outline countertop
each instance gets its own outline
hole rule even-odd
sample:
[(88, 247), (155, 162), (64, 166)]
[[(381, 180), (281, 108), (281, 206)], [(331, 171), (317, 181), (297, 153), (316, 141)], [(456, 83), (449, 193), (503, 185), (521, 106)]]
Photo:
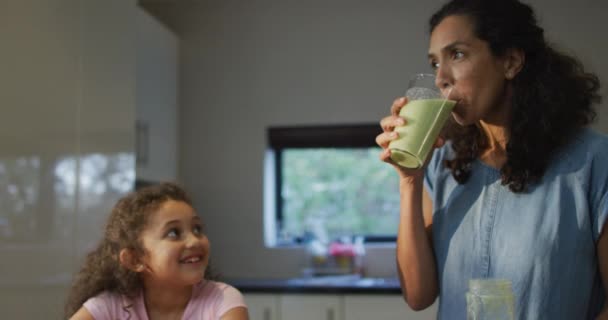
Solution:
[(398, 278), (370, 278), (355, 276), (326, 276), (322, 277), (299, 278), (283, 279), (229, 279), (224, 281), (235, 287), (244, 293), (290, 293), (295, 294), (299, 293), (322, 294), (330, 293), (351, 294), (401, 294), (401, 290)]

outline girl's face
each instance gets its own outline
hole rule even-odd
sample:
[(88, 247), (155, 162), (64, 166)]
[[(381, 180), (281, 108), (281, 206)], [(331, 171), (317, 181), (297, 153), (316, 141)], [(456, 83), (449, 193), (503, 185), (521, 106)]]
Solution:
[(506, 99), (508, 71), (505, 60), (492, 54), (487, 42), (480, 39), (475, 35), (472, 22), (466, 16), (453, 15), (445, 18), (437, 25), (431, 34), (429, 52), (429, 60), (436, 73), (436, 85), (443, 90), (444, 96), (451, 87), (450, 99), (458, 101), (452, 113), (457, 122), (462, 125), (469, 125), (481, 120), (488, 122), (503, 121), (503, 117), (507, 103)]
[(142, 233), (141, 238), (146, 253), (142, 260), (145, 267), (143, 274), (144, 282), (149, 284), (172, 285), (193, 285), (202, 280), (209, 260), (210, 244), (203, 232), (203, 225), (201, 220), (190, 205), (180, 201), (167, 200), (158, 210), (152, 214)]

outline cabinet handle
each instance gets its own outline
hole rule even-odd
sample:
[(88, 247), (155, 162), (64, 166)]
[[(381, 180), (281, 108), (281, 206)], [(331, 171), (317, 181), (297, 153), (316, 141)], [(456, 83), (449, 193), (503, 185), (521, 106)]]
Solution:
[(263, 313), (263, 319), (266, 320), (271, 320), (271, 312), (270, 308), (266, 307), (265, 306)]
[(334, 312), (333, 308), (328, 308), (327, 311), (327, 320), (334, 320)]
[(149, 126), (146, 122), (138, 120), (136, 123), (135, 149), (136, 164), (139, 166), (147, 166), (149, 159), (149, 147), (150, 143), (149, 138)]

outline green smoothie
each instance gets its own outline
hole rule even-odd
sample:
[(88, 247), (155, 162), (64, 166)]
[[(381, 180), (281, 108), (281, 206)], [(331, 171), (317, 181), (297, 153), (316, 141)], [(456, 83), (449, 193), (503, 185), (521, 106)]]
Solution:
[(400, 116), (404, 118), (407, 123), (403, 126), (395, 128), (400, 137), (389, 144), (391, 151), (391, 159), (401, 166), (408, 168), (418, 168), (422, 166), (429, 152), (432, 148), (441, 130), (449, 116), (456, 102), (452, 100), (436, 99), (422, 99), (408, 102), (401, 110)]

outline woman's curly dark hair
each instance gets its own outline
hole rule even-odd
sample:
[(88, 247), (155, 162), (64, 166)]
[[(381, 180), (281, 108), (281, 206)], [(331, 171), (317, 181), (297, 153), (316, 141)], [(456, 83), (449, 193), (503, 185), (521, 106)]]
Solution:
[[(139, 274), (121, 265), (119, 258), (120, 251), (126, 248), (132, 250), (138, 258), (145, 254), (145, 249), (142, 244), (140, 237), (141, 232), (145, 228), (150, 216), (168, 200), (172, 200), (184, 202), (192, 206), (190, 198), (184, 190), (174, 183), (161, 183), (142, 188), (125, 196), (118, 201), (113, 208), (107, 222), (102, 240), (94, 250), (87, 255), (83, 266), (76, 276), (72, 286), (64, 309), (66, 318), (70, 318), (74, 313), (78, 311), (87, 300), (105, 291), (121, 294), (127, 297), (134, 298), (144, 285)], [(206, 268), (205, 279), (212, 279), (210, 268)]]
[[(600, 85), (598, 77), (585, 71), (581, 63), (575, 58), (559, 52), (544, 40), (544, 31), (538, 24), (532, 8), (516, 0), (454, 0), (446, 4), (430, 18), (430, 32), (447, 16), (458, 15), (468, 17), (473, 23), (476, 36), (480, 39), (487, 42), (494, 56), (503, 56), (508, 49), (521, 49), (525, 55), (525, 62), (523, 68), (511, 82), (513, 90), (513, 97), (510, 124), (510, 136), (506, 147), (507, 161), (501, 169), (502, 184), (507, 186), (514, 192), (525, 192), (528, 186), (539, 181), (559, 148), (570, 142), (574, 135), (594, 120), (596, 115), (593, 105), (602, 101), (598, 92)], [(471, 164), (487, 146), (486, 138), (477, 125), (460, 126), (452, 122), (446, 130), (446, 138), (452, 141), (455, 157), (444, 164), (451, 169), (453, 177), (460, 183), (465, 183), (470, 176)]]

